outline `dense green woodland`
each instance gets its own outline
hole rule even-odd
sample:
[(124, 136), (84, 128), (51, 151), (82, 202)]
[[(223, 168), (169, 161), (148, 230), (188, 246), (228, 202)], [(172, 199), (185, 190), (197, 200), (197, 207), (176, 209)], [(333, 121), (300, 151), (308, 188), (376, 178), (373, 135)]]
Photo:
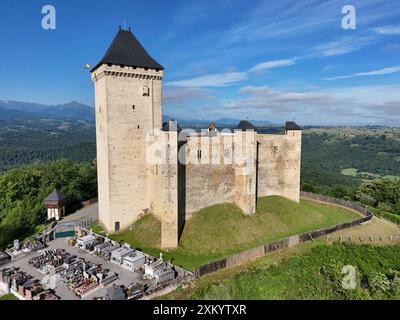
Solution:
[(35, 162), (56, 160), (61, 159), (68, 159), (78, 161), (90, 161), (94, 159), (96, 153), (94, 124), (86, 121), (59, 119), (37, 119), (16, 119), (10, 120), (4, 119), (0, 120), (0, 172), (20, 165), (31, 164)]
[(18, 168), (12, 169), (0, 176), (0, 248), (4, 247), (17, 238), (21, 239), (23, 237), (32, 234), (37, 226), (46, 222), (46, 213), (43, 204), (44, 198), (55, 188), (59, 189), (67, 196), (67, 203), (66, 208), (67, 212), (73, 212), (81, 206), (81, 201), (93, 198), (97, 193), (97, 188), (96, 167), (91, 163), (83, 163), (66, 160), (62, 160), (52, 162), (30, 165)]
[(364, 172), (369, 172), (382, 175), (393, 175), (400, 176), (400, 141), (388, 138), (384, 135), (370, 136), (356, 136), (350, 137), (334, 136), (324, 133), (322, 134), (308, 134), (304, 135), (302, 148), (303, 162), (303, 168), (306, 170), (310, 168), (340, 172), (342, 169), (352, 167)]
[[(389, 130), (385, 128), (375, 129), (364, 128), (360, 129), (349, 129), (344, 133), (342, 128), (328, 129), (321, 128), (327, 131), (318, 133), (305, 131), (302, 143), (302, 159), (301, 186), (302, 190), (328, 195), (334, 197), (358, 202), (369, 207), (376, 214), (381, 215), (394, 222), (400, 223), (400, 130), (396, 129)], [(342, 170), (347, 168), (356, 168), (359, 173), (353, 176), (342, 174)]]
[(366, 206), (370, 207), (374, 213), (382, 216), (396, 223), (400, 224), (400, 179), (392, 180), (394, 179), (377, 179), (370, 182), (367, 182), (362, 185), (357, 192), (356, 196), (356, 200)]
[[(389, 176), (400, 176), (400, 139), (391, 137), (388, 137), (379, 131), (375, 135), (366, 129), (364, 134), (362, 133), (345, 135), (323, 133), (319, 134), (315, 133), (307, 134), (303, 135), (302, 148), (302, 189), (306, 191), (311, 191), (354, 200), (359, 186), (366, 180)], [(348, 168), (356, 168), (361, 174), (354, 176), (346, 176), (341, 173), (342, 170)]]

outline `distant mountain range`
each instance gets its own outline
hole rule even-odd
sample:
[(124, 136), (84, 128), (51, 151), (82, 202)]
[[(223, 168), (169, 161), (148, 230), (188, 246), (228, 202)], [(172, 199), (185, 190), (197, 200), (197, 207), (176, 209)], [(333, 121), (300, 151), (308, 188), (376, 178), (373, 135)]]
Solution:
[[(0, 100), (0, 120), (25, 119), (38, 119), (43, 118), (66, 119), (86, 120), (87, 121), (94, 122), (95, 118), (95, 111), (93, 107), (74, 101), (64, 104), (52, 105), (48, 105), (36, 103), (13, 101), (4, 101)], [(198, 119), (183, 119), (175, 118), (181, 126), (187, 126), (207, 127), (212, 122), (221, 127), (232, 127), (238, 125), (241, 119), (221, 118), (216, 120)], [(254, 126), (265, 126), (274, 125), (273, 122), (260, 120), (249, 120)], [(167, 114), (162, 117), (164, 122), (172, 119)]]
[(60, 119), (67, 118), (94, 121), (95, 117), (94, 108), (84, 104), (74, 101), (65, 104), (53, 105), (48, 105), (36, 103), (13, 101), (0, 101), (0, 119), (23, 118), (53, 118)]

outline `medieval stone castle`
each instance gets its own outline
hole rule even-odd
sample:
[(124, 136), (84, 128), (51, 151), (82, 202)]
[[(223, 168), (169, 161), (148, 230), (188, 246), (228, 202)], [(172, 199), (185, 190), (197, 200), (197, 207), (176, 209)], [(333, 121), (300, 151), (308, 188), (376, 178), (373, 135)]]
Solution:
[[(91, 71), (95, 86), (99, 219), (107, 232), (112, 233), (128, 228), (145, 213), (150, 213), (160, 220), (162, 225), (161, 248), (175, 248), (185, 222), (199, 209), (220, 203), (235, 202), (245, 214), (255, 214), (257, 197), (279, 195), (298, 202), (300, 194), (301, 129), (293, 122), (287, 122), (284, 134), (259, 134), (249, 121), (242, 121), (233, 132), (221, 132), (213, 124), (203, 133), (191, 132), (184, 134), (175, 121), (162, 123), (162, 91), (163, 67), (150, 56), (131, 32), (127, 30), (120, 30), (103, 58)], [(162, 161), (149, 161), (149, 154), (165, 154)], [(160, 141), (161, 135), (164, 142), (160, 148), (154, 148), (155, 141)]]

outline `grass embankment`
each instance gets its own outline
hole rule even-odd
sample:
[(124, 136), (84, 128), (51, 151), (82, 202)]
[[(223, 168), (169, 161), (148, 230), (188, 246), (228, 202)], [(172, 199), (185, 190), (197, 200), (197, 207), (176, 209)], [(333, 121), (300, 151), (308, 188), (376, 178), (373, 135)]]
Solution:
[(0, 297), (0, 301), (2, 300), (6, 301), (4, 300), (20, 300), (17, 297), (12, 294), (6, 294)]
[[(223, 270), (214, 274), (204, 276), (197, 280), (195, 284), (185, 289), (181, 289), (163, 298), (176, 299), (400, 299), (400, 245), (384, 246), (359, 245), (344, 243), (335, 243), (331, 245), (316, 245), (312, 243), (304, 243), (292, 248), (288, 249), (282, 254), (287, 257), (280, 259), (280, 253), (273, 253), (254, 262), (249, 264), (245, 267)], [(355, 278), (356, 290), (344, 289), (341, 284), (345, 274), (340, 273), (345, 265), (351, 265), (356, 269)], [(303, 255), (294, 255), (295, 254), (307, 252)]]
[[(234, 204), (219, 204), (201, 210), (192, 217), (186, 224), (177, 249), (163, 253), (166, 259), (171, 259), (175, 264), (191, 270), (203, 264), (252, 247), (281, 239), (288, 236), (330, 226), (360, 217), (357, 213), (339, 207), (331, 206), (306, 200), (296, 203), (279, 196), (273, 196), (258, 199), (257, 213), (253, 215), (244, 215), (240, 209)], [(158, 256), (160, 252), (161, 223), (152, 216), (145, 216), (136, 223), (131, 230), (127, 230), (119, 234), (111, 236), (113, 240), (128, 242), (132, 247), (139, 248), (150, 254)], [(102, 232), (98, 226), (93, 226), (94, 231)]]

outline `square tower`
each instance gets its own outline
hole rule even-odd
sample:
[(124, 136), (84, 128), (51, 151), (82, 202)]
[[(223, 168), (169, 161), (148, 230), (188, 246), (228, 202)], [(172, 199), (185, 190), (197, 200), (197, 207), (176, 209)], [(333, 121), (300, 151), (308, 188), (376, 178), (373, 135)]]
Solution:
[(119, 30), (110, 47), (103, 58), (91, 71), (95, 87), (96, 129), (98, 181), (99, 215), (100, 222), (109, 233), (117, 232), (128, 227), (137, 220), (140, 215), (149, 210), (149, 199), (147, 190), (148, 166), (146, 159), (147, 143), (147, 135), (152, 133), (154, 129), (162, 127), (162, 106), (161, 108), (163, 67), (154, 60), (150, 56), (131, 32), (127, 30)]

